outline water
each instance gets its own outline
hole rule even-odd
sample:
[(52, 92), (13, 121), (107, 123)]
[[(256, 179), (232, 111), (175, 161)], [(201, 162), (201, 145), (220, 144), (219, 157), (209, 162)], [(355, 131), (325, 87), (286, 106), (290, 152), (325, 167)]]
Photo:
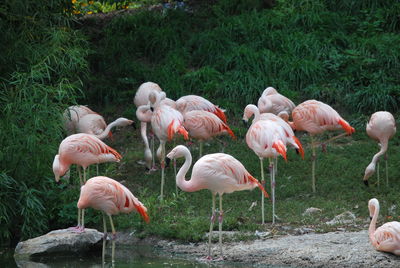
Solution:
[(111, 267), (134, 267), (155, 268), (164, 267), (201, 268), (210, 267), (233, 268), (249, 267), (249, 265), (224, 262), (218, 262), (211, 264), (187, 260), (182, 257), (184, 256), (172, 256), (167, 254), (167, 253), (149, 246), (142, 246), (120, 247), (117, 246), (115, 255), (115, 262), (113, 266), (111, 263), (111, 249), (107, 249), (106, 259), (106, 263), (102, 265), (101, 252), (98, 252), (83, 256), (59, 256), (37, 257), (31, 260), (27, 261), (14, 260), (13, 255), (15, 249), (2, 249), (0, 252), (0, 261), (1, 267), (18, 267), (29, 268), (33, 267), (46, 268), (58, 268), (87, 267), (91, 268), (104, 267), (106, 268)]

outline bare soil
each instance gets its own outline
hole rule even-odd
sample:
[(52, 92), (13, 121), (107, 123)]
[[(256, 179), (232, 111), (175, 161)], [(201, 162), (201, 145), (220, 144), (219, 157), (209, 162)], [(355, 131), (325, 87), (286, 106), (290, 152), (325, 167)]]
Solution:
[[(278, 237), (261, 238), (249, 241), (223, 242), (223, 252), (224, 260), (218, 260), (219, 248), (217, 243), (212, 243), (213, 260), (209, 262), (218, 266), (227, 263), (235, 263), (242, 264), (249, 267), (261, 267), (269, 265), (289, 267), (400, 267), (400, 257), (389, 253), (376, 251), (369, 242), (368, 234), (367, 230), (354, 232), (340, 231), (321, 234), (312, 233), (299, 235), (286, 235)], [(145, 243), (149, 243), (167, 253), (167, 254), (176, 255), (184, 258), (201, 262), (207, 262), (205, 258), (208, 248), (207, 243), (207, 239), (200, 243), (184, 243), (153, 238), (141, 240), (132, 239), (129, 234), (119, 236), (119, 244)]]

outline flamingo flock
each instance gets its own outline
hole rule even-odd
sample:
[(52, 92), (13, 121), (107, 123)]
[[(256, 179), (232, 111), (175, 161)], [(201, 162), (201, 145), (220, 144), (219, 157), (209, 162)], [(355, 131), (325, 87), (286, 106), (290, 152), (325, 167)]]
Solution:
[[(224, 214), (222, 203), (222, 194), (245, 190), (251, 190), (257, 187), (261, 190), (261, 224), (265, 224), (265, 211), (264, 198), (269, 198), (265, 185), (264, 159), (268, 158), (272, 207), (272, 225), (278, 218), (275, 212), (275, 195), (278, 160), (281, 156), (287, 163), (287, 146), (294, 148), (303, 160), (306, 153), (300, 139), (296, 137), (297, 131), (304, 131), (309, 134), (311, 142), (311, 170), (312, 191), (316, 192), (315, 168), (316, 162), (316, 146), (327, 143), (344, 136), (353, 134), (356, 130), (329, 105), (316, 100), (308, 100), (296, 106), (290, 99), (279, 93), (275, 88), (269, 87), (263, 91), (257, 105), (249, 104), (244, 108), (243, 120), (246, 124), (254, 116), (246, 134), (245, 142), (260, 160), (260, 181), (248, 172), (242, 163), (231, 155), (222, 152), (203, 155), (203, 143), (220, 135), (228, 135), (234, 140), (238, 139), (230, 127), (224, 110), (203, 97), (195, 95), (182, 96), (175, 101), (169, 98), (157, 83), (147, 82), (139, 86), (134, 98), (137, 119), (141, 122), (140, 134), (144, 145), (144, 163), (148, 173), (158, 171), (155, 158), (160, 161), (161, 179), (159, 202), (164, 201), (165, 169), (169, 161), (184, 158), (184, 163), (175, 176), (175, 185), (185, 192), (194, 192), (206, 189), (211, 190), (212, 200), (207, 259), (212, 259), (211, 248), (211, 240), (214, 224), (217, 217), (219, 225), (219, 257), (223, 260), (222, 243), (222, 226)], [(137, 211), (148, 224), (150, 220), (146, 206), (136, 198), (128, 188), (114, 179), (98, 175), (87, 180), (86, 171), (89, 165), (110, 162), (120, 162), (123, 156), (103, 141), (106, 137), (110, 137), (112, 127), (132, 125), (133, 121), (122, 117), (107, 125), (102, 116), (83, 105), (75, 105), (67, 108), (63, 116), (67, 137), (61, 142), (53, 163), (53, 171), (57, 182), (66, 174), (72, 164), (83, 167), (83, 176), (79, 170), (80, 188), (80, 196), (77, 204), (78, 210), (78, 225), (71, 229), (76, 232), (84, 232), (84, 209), (92, 208), (103, 212), (104, 237), (103, 244), (103, 260), (104, 262), (105, 240), (107, 235), (106, 214), (109, 218), (113, 236), (112, 257), (114, 262), (114, 256), (116, 231), (111, 216), (116, 214)], [(387, 151), (389, 139), (396, 134), (395, 120), (390, 113), (381, 111), (373, 114), (367, 125), (367, 134), (373, 139), (379, 142), (380, 149), (365, 170), (364, 182), (368, 187), (368, 179), (375, 172), (376, 164), (379, 183), (379, 158), (385, 154), (386, 166), (386, 181), (388, 185)], [(369, 234), (372, 245), (378, 250), (390, 252), (400, 256), (400, 224), (396, 222), (388, 223), (376, 229), (376, 223), (379, 211), (379, 202), (375, 199), (370, 199), (368, 206), (372, 220), (369, 230)], [(199, 142), (199, 158), (192, 167), (192, 156), (191, 149), (183, 145), (174, 145), (183, 139), (176, 139), (177, 134), (181, 135), (185, 140), (194, 139)], [(316, 142), (316, 136), (321, 133), (341, 129), (345, 132), (324, 142)], [(166, 153), (166, 143), (174, 140), (173, 149)], [(160, 142), (156, 154), (154, 148), (154, 135)], [(150, 146), (148, 136), (148, 126), (151, 126), (150, 136), (152, 141)], [(219, 195), (219, 209), (216, 208), (216, 195)], [(190, 179), (185, 178), (191, 167), (192, 169)]]

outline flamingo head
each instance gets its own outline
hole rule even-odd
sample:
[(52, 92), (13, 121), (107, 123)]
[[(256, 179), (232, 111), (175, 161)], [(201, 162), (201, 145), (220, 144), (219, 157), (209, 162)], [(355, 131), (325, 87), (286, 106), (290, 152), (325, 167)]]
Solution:
[(58, 183), (60, 181), (60, 177), (64, 175), (65, 174), (67, 170), (62, 168), (62, 167), (59, 160), (59, 155), (57, 154), (54, 159), (52, 169), (53, 167), (53, 172), (55, 176), (55, 181)]
[(375, 165), (374, 163), (370, 163), (365, 170), (365, 172), (363, 180), (365, 185), (368, 186), (369, 186), (368, 182), (368, 178), (372, 176), (375, 172)]
[(122, 118), (118, 118), (116, 121), (116, 125), (123, 127), (130, 125), (134, 124), (133, 123), (133, 120), (131, 120), (121, 117)]
[(184, 157), (185, 153), (185, 152), (189, 151), (186, 147), (182, 145), (178, 145), (167, 154), (167, 158), (172, 159), (181, 158), (179, 157)]
[(379, 201), (375, 198), (373, 198), (369, 200), (368, 205), (369, 210), (370, 214), (370, 218), (371, 220), (374, 214), (376, 209), (379, 208)]

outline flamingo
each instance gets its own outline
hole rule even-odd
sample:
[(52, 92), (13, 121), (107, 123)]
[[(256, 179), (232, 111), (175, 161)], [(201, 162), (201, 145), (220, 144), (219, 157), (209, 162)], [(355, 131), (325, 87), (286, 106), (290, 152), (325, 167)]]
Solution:
[[(261, 184), (265, 185), (263, 162), (263, 158), (268, 158), (269, 162), (272, 198), (273, 207), (272, 214), (272, 222), (274, 225), (276, 216), (275, 213), (275, 168), (274, 161), (280, 154), (287, 162), (286, 153), (286, 141), (287, 143), (286, 135), (283, 128), (277, 123), (271, 120), (258, 120), (251, 125), (246, 134), (246, 142), (249, 148), (253, 150), (260, 160), (261, 178)], [(264, 205), (264, 195), (262, 195), (261, 207), (262, 213), (262, 224), (265, 224)]]
[[(61, 176), (63, 176), (72, 164), (76, 164), (82, 167), (84, 172), (83, 181), (80, 174), (79, 176), (81, 187), (86, 181), (86, 168), (90, 165), (95, 163), (114, 162), (119, 162), (122, 157), (116, 150), (107, 145), (94, 135), (81, 133), (79, 134), (70, 135), (61, 142), (58, 153), (55, 157), (53, 163), (53, 173), (54, 173), (56, 182), (59, 182)], [(78, 224), (76, 228), (79, 231), (84, 231), (84, 212), (82, 209), (82, 220), (81, 217), (81, 211), (79, 208), (78, 213)]]
[(187, 141), (188, 137), (188, 133), (183, 125), (183, 118), (182, 114), (178, 111), (167, 105), (162, 103), (159, 97), (160, 95), (158, 94), (154, 97), (156, 98), (155, 102), (152, 97), (150, 97), (152, 105), (155, 109), (151, 119), (151, 125), (153, 130), (157, 137), (160, 141), (160, 147), (161, 171), (161, 189), (160, 200), (163, 200), (163, 196), (164, 180), (165, 176), (164, 172), (165, 168), (165, 145), (168, 140), (172, 140), (173, 136), (177, 133), (182, 134)]
[(82, 105), (77, 105), (75, 106), (71, 106), (66, 109), (63, 114), (64, 126), (68, 136), (77, 133), (77, 126), (80, 119), (82, 117), (88, 114), (98, 114), (86, 106)]
[(97, 176), (88, 180), (85, 185), (81, 186), (80, 195), (77, 205), (78, 208), (82, 210), (90, 207), (103, 212), (103, 220), (104, 232), (102, 258), (104, 264), (105, 257), (105, 245), (107, 234), (106, 217), (106, 213), (109, 218), (113, 236), (112, 243), (112, 262), (114, 262), (115, 248), (115, 241), (116, 231), (113, 223), (112, 216), (120, 213), (129, 213), (135, 210), (141, 215), (145, 222), (149, 223), (149, 217), (147, 214), (147, 208), (133, 195), (129, 189), (117, 181), (107, 177), (101, 176)]
[(194, 138), (199, 140), (200, 146), (199, 153), (201, 158), (202, 154), (203, 141), (211, 139), (212, 137), (226, 133), (230, 135), (234, 139), (236, 138), (233, 132), (226, 123), (225, 123), (218, 117), (214, 114), (210, 112), (202, 110), (194, 110), (188, 112), (184, 114), (184, 122), (183, 124), (186, 130), (188, 131), (190, 136)]
[(223, 110), (206, 99), (200, 96), (194, 95), (189, 95), (179, 98), (176, 102), (176, 108), (183, 114), (190, 111), (197, 110), (204, 110), (213, 113), (219, 117), (224, 123), (227, 123), (227, 120)]
[(388, 174), (387, 155), (388, 143), (389, 139), (395, 135), (396, 131), (396, 127), (395, 120), (392, 114), (388, 112), (384, 111), (374, 112), (371, 117), (366, 127), (366, 131), (369, 137), (379, 142), (380, 148), (379, 152), (373, 156), (371, 163), (367, 166), (363, 180), (368, 187), (368, 179), (375, 171), (376, 162), (378, 165), (378, 174), (377, 172), (378, 180), (378, 186), (379, 184), (379, 160), (380, 156), (385, 155), (385, 159), (386, 183), (388, 186)]
[[(145, 147), (145, 151), (144, 153), (145, 157), (146, 167), (150, 172), (154, 168), (155, 164), (153, 156), (154, 154), (154, 148), (153, 153), (151, 152), (147, 136), (147, 123), (150, 123), (148, 117), (142, 115), (143, 111), (138, 111), (139, 107), (144, 105), (148, 105), (149, 101), (150, 94), (155, 94), (163, 92), (160, 86), (153, 82), (146, 82), (141, 84), (137, 90), (133, 101), (137, 109), (136, 116), (141, 122), (141, 134)], [(152, 140), (152, 148), (154, 145), (154, 138)], [(151, 135), (152, 139), (154, 135)], [(151, 163), (150, 160), (148, 160), (151, 159)], [(139, 112), (139, 117), (138, 115)]]
[(111, 135), (111, 129), (114, 127), (124, 127), (132, 124), (134, 121), (121, 117), (107, 125), (104, 119), (101, 115), (97, 114), (88, 114), (81, 117), (77, 125), (77, 133), (83, 133), (95, 135), (97, 137), (102, 140)]
[(378, 199), (374, 198), (369, 200), (368, 205), (371, 221), (369, 228), (369, 236), (371, 243), (375, 248), (376, 250), (381, 251), (388, 252), (392, 253), (396, 255), (400, 255), (400, 223), (396, 221), (388, 222), (384, 224), (376, 229), (376, 224), (379, 213), (379, 204)]
[(207, 189), (211, 191), (212, 195), (212, 214), (210, 222), (208, 253), (207, 259), (211, 259), (211, 240), (214, 222), (216, 217), (215, 201), (217, 193), (219, 196), (219, 243), (221, 258), (223, 258), (222, 251), (222, 224), (223, 220), (222, 197), (223, 193), (231, 193), (235, 191), (248, 190), (259, 187), (267, 198), (268, 194), (258, 180), (251, 175), (239, 161), (230, 155), (222, 153), (209, 154), (202, 157), (195, 163), (192, 169), (192, 174), (190, 180), (186, 181), (185, 176), (191, 165), (192, 161), (192, 157), (188, 148), (182, 145), (178, 145), (168, 153), (167, 158), (174, 159), (184, 157), (185, 161), (183, 165), (180, 169), (176, 177), (176, 184), (182, 191), (191, 192)]
[(297, 150), (300, 154), (303, 160), (304, 158), (304, 150), (301, 143), (295, 135), (292, 129), (288, 123), (283, 119), (281, 117), (271, 113), (260, 113), (258, 107), (253, 104), (249, 104), (244, 108), (243, 119), (244, 123), (247, 124), (248, 120), (254, 115), (253, 123), (258, 121), (259, 120), (271, 120), (277, 123), (283, 128), (286, 135), (287, 143)]
[(316, 158), (315, 145), (313, 140), (313, 136), (322, 133), (327, 130), (333, 130), (344, 129), (345, 133), (339, 135), (327, 141), (329, 142), (344, 135), (350, 135), (355, 132), (354, 128), (350, 126), (348, 122), (343, 119), (332, 107), (322, 102), (314, 100), (308, 100), (295, 107), (292, 113), (293, 122), (288, 122), (294, 130), (305, 131), (309, 133), (311, 138), (312, 158), (312, 189), (314, 193), (316, 191), (315, 182), (315, 162)]
[(278, 93), (276, 89), (272, 87), (267, 87), (263, 92), (261, 96), (258, 101), (257, 105), (261, 113), (271, 113), (285, 117), (286, 121), (288, 120), (290, 114), (295, 107), (295, 104), (288, 98)]

